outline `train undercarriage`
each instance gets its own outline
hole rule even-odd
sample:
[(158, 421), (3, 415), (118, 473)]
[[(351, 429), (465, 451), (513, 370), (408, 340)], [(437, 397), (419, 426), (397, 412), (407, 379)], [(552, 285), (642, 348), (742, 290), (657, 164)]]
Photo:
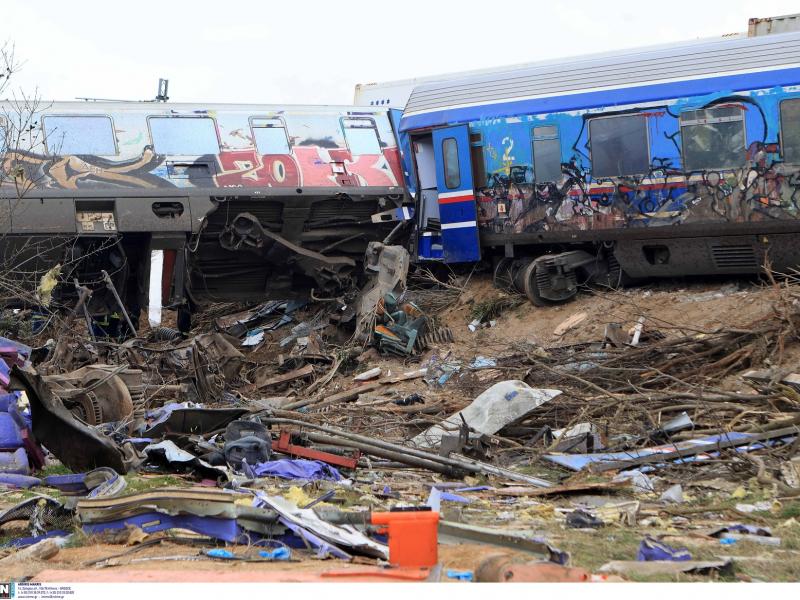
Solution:
[[(180, 198), (166, 203), (163, 199), (125, 198), (123, 202), (82, 200), (74, 218), (65, 219), (67, 225), (94, 215), (106, 225), (98, 233), (81, 235), (65, 231), (50, 236), (10, 232), (0, 239), (5, 306), (32, 308), (45, 314), (72, 310), (84, 293), (86, 310), (93, 323), (107, 323), (110, 314), (122, 322), (115, 325), (113, 337), (127, 335), (127, 319), (137, 328), (141, 312), (153, 303), (154, 294), (161, 299), (160, 307), (177, 310), (180, 329), (188, 330), (191, 311), (213, 302), (260, 302), (270, 299), (321, 298), (335, 297), (360, 286), (365, 252), (370, 242), (386, 240), (399, 233), (412, 213), (398, 188), (350, 192), (299, 189), (267, 196), (224, 196)], [(48, 277), (57, 283), (46, 299), (41, 296)], [(159, 253), (160, 276), (151, 274), (154, 253)], [(137, 224), (136, 215), (120, 208), (133, 206), (141, 215)]]
[(507, 252), (518, 256), (497, 256), (493, 261), (494, 284), (501, 289), (523, 293), (538, 307), (568, 301), (576, 295), (581, 286), (590, 285), (615, 288), (634, 282), (652, 279), (689, 276), (756, 275), (768, 271), (779, 274), (787, 274), (800, 267), (800, 249), (797, 232), (763, 234), (610, 240), (570, 245), (506, 246)]

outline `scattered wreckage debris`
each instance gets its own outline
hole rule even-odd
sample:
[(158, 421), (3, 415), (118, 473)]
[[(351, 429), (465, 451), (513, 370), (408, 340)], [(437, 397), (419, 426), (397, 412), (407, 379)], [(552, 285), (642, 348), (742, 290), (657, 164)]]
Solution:
[(53, 394), (51, 387), (32, 369), (22, 369), (15, 366), (12, 372), (13, 379), (26, 394), (30, 404), (33, 432), (37, 440), (51, 452), (65, 465), (75, 471), (84, 471), (100, 467), (109, 467), (119, 472), (127, 472), (125, 455), (113, 440), (82, 422), (64, 406), (63, 402)]
[[(127, 552), (91, 557), (86, 566), (120, 573), (158, 560), (211, 562), (249, 567), (330, 558), (354, 563), (346, 568), (328, 568), (313, 580), (601, 581), (658, 577), (727, 578), (741, 575), (742, 566), (724, 556), (731, 545), (774, 553), (797, 541), (793, 520), (800, 494), (798, 389), (791, 370), (780, 368), (780, 357), (796, 344), (800, 311), (781, 294), (769, 316), (749, 326), (669, 329), (650, 316), (597, 324), (588, 308), (559, 316), (545, 327), (544, 339), (559, 325), (556, 342), (544, 347), (532, 340), (492, 343), (514, 298), (475, 299), (464, 277), (423, 286), (418, 276), (408, 277), (408, 256), (394, 247), (375, 245), (362, 294), (310, 303), (271, 301), (256, 306), (212, 305), (191, 336), (160, 327), (124, 341), (93, 340), (71, 331), (56, 343), (33, 348), (0, 338), (0, 487), (41, 493), (3, 506), (0, 530), (13, 533), (8, 556), (23, 556), (14, 548), (61, 547), (74, 535), (88, 543), (114, 543), (154, 549), (151, 556)], [(469, 347), (461, 346), (443, 315), (455, 303), (479, 322)], [(610, 540), (621, 530), (636, 531), (636, 548), (622, 535), (613, 556), (594, 556), (596, 539)], [(474, 560), (452, 563), (447, 552), (454, 547), (475, 548)], [(718, 549), (713, 560), (698, 561), (694, 543)], [(595, 341), (569, 341), (592, 325)], [(59, 462), (73, 473), (41, 471)], [(732, 495), (735, 505), (716, 500), (719, 493)], [(68, 548), (43, 560), (61, 561)], [(589, 538), (590, 554), (575, 541)]]

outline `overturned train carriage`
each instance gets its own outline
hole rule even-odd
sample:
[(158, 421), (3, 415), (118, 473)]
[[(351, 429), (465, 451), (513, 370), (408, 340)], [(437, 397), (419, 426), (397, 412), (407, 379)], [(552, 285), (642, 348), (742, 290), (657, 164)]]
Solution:
[(754, 37), (736, 36), (536, 64), (418, 86), (412, 91), (399, 128), (409, 187), (417, 202), (417, 256), (454, 263), (493, 258), (497, 281), (524, 290), (535, 303), (568, 300), (582, 282), (592, 280), (614, 285), (625, 278), (758, 272), (768, 260), (776, 271), (800, 266), (800, 31)]
[(181, 308), (213, 301), (250, 301), (308, 295), (329, 296), (347, 288), (359, 274), (359, 264), (369, 241), (382, 240), (412, 213), (404, 196), (399, 154), (388, 111), (349, 107), (310, 107), (96, 102), (59, 102), (34, 106), (4, 103), (0, 123), (5, 134), (0, 205), (3, 266), (23, 288), (37, 285), (46, 269), (61, 264), (59, 297), (75, 295), (74, 280), (93, 289), (91, 313), (102, 314), (117, 310), (102, 281), (102, 270), (107, 271), (134, 315), (160, 287), (163, 304)]

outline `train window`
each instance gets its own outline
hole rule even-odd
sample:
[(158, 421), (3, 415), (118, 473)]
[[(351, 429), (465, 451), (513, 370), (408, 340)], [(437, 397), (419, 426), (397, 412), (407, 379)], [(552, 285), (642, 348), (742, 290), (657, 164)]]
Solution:
[(744, 114), (741, 106), (720, 106), (713, 108), (685, 111), (680, 114), (683, 165), (685, 171), (693, 171), (711, 169), (726, 169), (742, 167), (745, 159), (745, 139)]
[(561, 149), (557, 126), (539, 126), (532, 129), (532, 147), (534, 178), (536, 182), (555, 182), (561, 179)]
[(800, 163), (800, 98), (781, 101), (780, 105), (781, 125), (781, 140), (783, 156), (785, 162), (795, 164)]
[(172, 155), (199, 156), (219, 153), (219, 143), (215, 124), (213, 119), (208, 117), (158, 117), (150, 116), (148, 120), (155, 152), (159, 154)]
[(454, 138), (445, 138), (442, 143), (442, 150), (444, 166), (445, 180), (445, 186), (449, 189), (454, 189), (460, 187), (460, 171), (457, 142)]
[(471, 162), (473, 170), (474, 188), (480, 188), (485, 187), (487, 183), (486, 169), (483, 150), (483, 144), (482, 133), (470, 133), (470, 140)]
[(258, 152), (262, 155), (285, 155), (291, 153), (291, 148), (286, 128), (282, 120), (277, 118), (253, 118), (251, 121), (252, 130)]
[(342, 124), (347, 145), (352, 155), (371, 155), (382, 154), (380, 143), (374, 121), (367, 118), (347, 118), (342, 120)]
[(591, 153), (592, 174), (593, 178), (614, 177), (647, 173), (649, 169), (649, 149), (646, 117), (642, 115), (623, 115), (591, 119), (589, 123), (589, 134)]
[(43, 125), (47, 150), (50, 155), (82, 155), (113, 156), (117, 154), (116, 141), (111, 118), (107, 116), (69, 115), (48, 115), (43, 117)]

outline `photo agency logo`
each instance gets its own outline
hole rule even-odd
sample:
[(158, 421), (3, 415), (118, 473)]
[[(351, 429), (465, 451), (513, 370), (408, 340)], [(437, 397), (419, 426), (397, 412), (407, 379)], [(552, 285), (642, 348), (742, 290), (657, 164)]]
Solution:
[(0, 600), (5, 599), (10, 599), (15, 598), (15, 583), (0, 583)]

